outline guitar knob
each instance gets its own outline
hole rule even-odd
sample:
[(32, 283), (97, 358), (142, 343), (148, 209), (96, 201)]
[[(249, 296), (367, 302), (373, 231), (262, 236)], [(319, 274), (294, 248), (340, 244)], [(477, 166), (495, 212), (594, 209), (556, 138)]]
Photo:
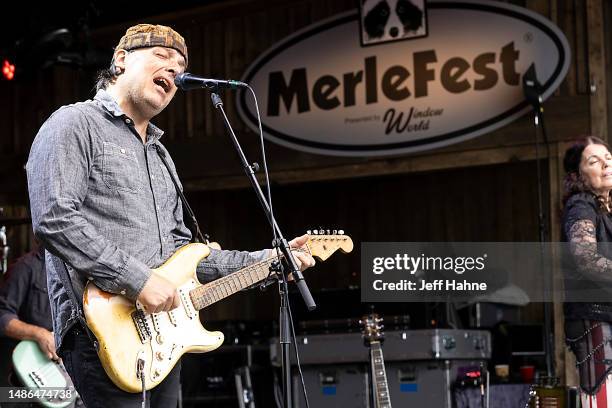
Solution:
[(160, 376), (161, 374), (161, 370), (158, 368), (157, 370), (156, 368), (153, 374), (153, 377), (156, 378)]
[(165, 354), (163, 352), (159, 351), (156, 354), (156, 356), (157, 360), (161, 361), (164, 360), (165, 356)]
[(165, 340), (163, 336), (160, 334), (159, 333), (156, 337), (157, 343), (159, 344), (163, 344), (164, 340)]

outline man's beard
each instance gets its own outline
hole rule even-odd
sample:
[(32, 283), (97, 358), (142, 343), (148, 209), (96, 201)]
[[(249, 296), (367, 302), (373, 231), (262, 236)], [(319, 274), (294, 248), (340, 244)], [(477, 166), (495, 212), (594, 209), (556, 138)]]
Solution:
[(159, 103), (151, 98), (146, 97), (145, 88), (138, 88), (136, 89), (131, 89), (128, 93), (129, 98), (142, 115), (150, 119), (162, 112), (168, 104)]

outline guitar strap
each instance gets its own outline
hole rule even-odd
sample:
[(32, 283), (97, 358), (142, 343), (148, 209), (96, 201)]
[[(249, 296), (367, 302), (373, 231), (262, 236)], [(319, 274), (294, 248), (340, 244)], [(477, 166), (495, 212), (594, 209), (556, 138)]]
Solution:
[(194, 213), (178, 184), (178, 182), (174, 176), (164, 154), (159, 145), (155, 143), (155, 147), (160, 158), (164, 164), (168, 172), (182, 203), (183, 209), (183, 213), (187, 215), (185, 224), (192, 234), (192, 242), (196, 242), (207, 243), (208, 241), (202, 233)]

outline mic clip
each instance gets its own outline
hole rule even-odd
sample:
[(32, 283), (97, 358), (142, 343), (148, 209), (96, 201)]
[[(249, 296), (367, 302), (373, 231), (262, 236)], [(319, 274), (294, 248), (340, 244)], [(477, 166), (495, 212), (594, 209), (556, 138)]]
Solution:
[(272, 261), (269, 267), (269, 273), (265, 280), (259, 285), (260, 290), (263, 291), (267, 290), (268, 286), (269, 286), (277, 280), (278, 280), (281, 275), (282, 270), (282, 266), (279, 260), (277, 259)]

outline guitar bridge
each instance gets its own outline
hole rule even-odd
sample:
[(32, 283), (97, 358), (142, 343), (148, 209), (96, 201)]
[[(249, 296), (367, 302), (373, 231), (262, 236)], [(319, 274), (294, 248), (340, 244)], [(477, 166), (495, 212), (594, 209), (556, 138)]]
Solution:
[(135, 325), (136, 329), (141, 341), (143, 344), (150, 340), (152, 336), (152, 332), (145, 315), (142, 310), (136, 309), (131, 315), (133, 321)]

